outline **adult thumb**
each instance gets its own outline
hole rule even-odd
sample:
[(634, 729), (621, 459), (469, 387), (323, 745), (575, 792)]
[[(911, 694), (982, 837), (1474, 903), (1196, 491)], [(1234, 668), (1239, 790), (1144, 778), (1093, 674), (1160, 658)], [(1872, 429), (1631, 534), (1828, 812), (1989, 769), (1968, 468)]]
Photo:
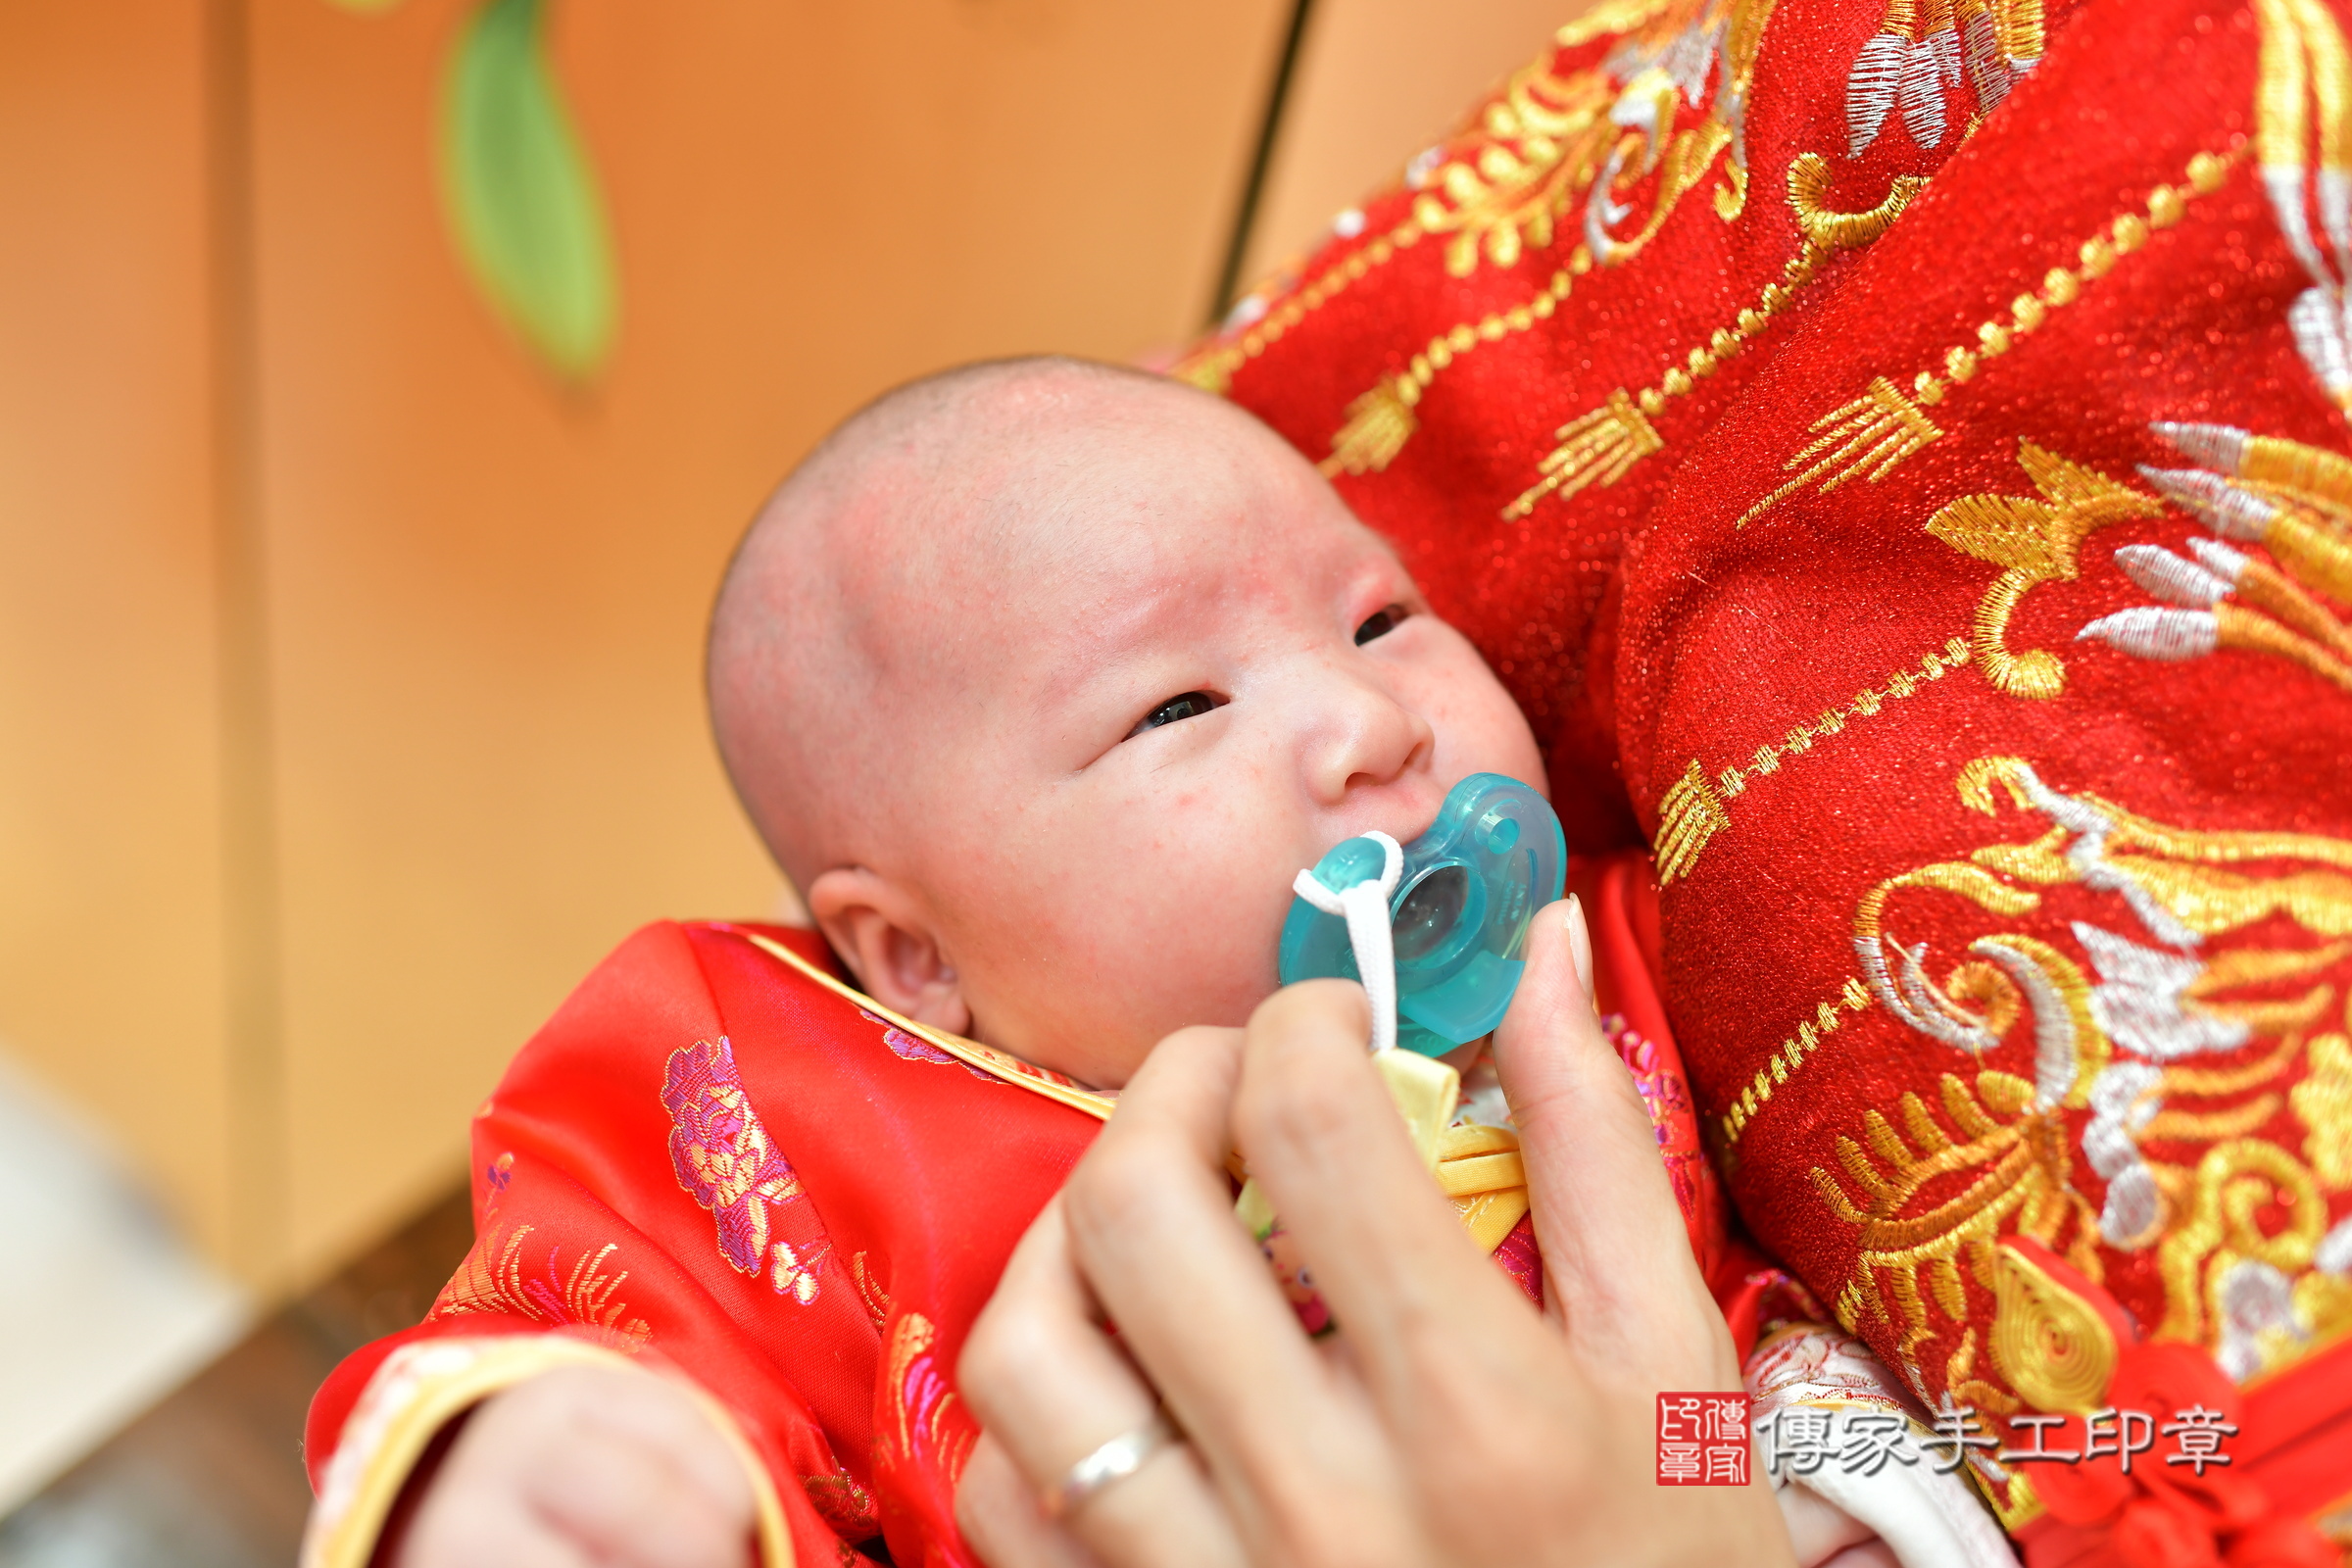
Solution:
[(1590, 1367), (1669, 1389), (1738, 1388), (1738, 1368), (1724, 1325), (1689, 1248), (1684, 1220), (1658, 1151), (1654, 1127), (1630, 1073), (1599, 1028), (1588, 979), (1578, 973), (1580, 950), (1588, 968), (1591, 950), (1579, 902), (1572, 898), (1544, 907), (1530, 925), (1526, 970), (1494, 1042), (1497, 1066), (1519, 1134), (1537, 1238), (1544, 1257), (1546, 1307), (1563, 1322), (1571, 1347)]

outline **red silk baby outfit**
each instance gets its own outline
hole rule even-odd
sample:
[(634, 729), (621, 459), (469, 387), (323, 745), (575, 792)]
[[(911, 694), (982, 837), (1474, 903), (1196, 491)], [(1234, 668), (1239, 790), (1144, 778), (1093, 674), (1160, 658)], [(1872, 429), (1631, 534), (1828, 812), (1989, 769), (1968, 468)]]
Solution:
[(1642, 0), (1582, 20), (1178, 368), (1257, 413), (1318, 462), (1535, 715), (1569, 831), (1653, 843), (1662, 894), (1663, 990), (1716, 1165), (1745, 1225), (1934, 1409), (1976, 1418), (1996, 1441), (1967, 1467), (2034, 1565), (2333, 1564), (2352, 1533), (2352, 45), (2335, 0)]
[[(763, 1554), (769, 1565), (858, 1562), (858, 1546), (885, 1544), (897, 1563), (969, 1563), (952, 1515), (955, 1484), (977, 1431), (952, 1381), (956, 1355), (1012, 1248), (1110, 1112), (1111, 1099), (973, 1043), (893, 1019), (848, 987), (822, 942), (807, 931), (715, 923), (646, 927), (605, 961), (518, 1055), (472, 1127), (476, 1244), (422, 1324), (368, 1347), (337, 1369), (313, 1404), (307, 1449), (319, 1500), (305, 1557), (316, 1564), (366, 1564), (412, 1475), (450, 1422), (490, 1393), (554, 1367), (633, 1360), (681, 1375), (709, 1397), (760, 1479)], [(1690, 1093), (1650, 977), (1656, 928), (1643, 858), (1622, 855), (1579, 866), (1610, 1030), (1645, 1097), (1699, 1256), (1726, 1278), (1741, 1325), (1788, 1315), (1802, 1290), (1725, 1242), (1721, 1194), (1701, 1152)], [(1516, 1156), (1490, 1137), (1465, 1142), (1439, 1171), (1470, 1225), (1532, 1296), (1542, 1289)]]

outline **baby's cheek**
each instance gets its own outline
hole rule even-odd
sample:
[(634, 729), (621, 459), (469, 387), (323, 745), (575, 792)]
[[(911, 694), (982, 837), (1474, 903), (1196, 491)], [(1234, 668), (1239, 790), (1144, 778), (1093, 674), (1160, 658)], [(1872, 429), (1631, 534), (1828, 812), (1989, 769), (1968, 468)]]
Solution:
[(1431, 708), (1433, 727), (1437, 733), (1439, 767), (1449, 783), (1472, 772), (1496, 772), (1542, 788), (1544, 782), (1540, 751), (1524, 714), (1481, 663), (1475, 671), (1461, 675)]

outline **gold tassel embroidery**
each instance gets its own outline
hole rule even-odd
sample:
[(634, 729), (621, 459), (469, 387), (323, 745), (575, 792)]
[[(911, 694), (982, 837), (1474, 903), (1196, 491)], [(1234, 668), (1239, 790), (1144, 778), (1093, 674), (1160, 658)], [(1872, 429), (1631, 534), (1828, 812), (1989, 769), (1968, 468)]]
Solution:
[(1688, 873), (1714, 835), (1731, 825), (1729, 814), (1696, 760), (1692, 760), (1680, 779), (1668, 789), (1659, 802), (1660, 825), (1653, 851), (1661, 886), (1669, 884)]
[(1591, 254), (1581, 245), (1535, 300), (1490, 315), (1475, 323), (1461, 323), (1432, 338), (1399, 374), (1386, 378), (1350, 403), (1341, 429), (1333, 437), (1331, 454), (1318, 465), (1325, 477), (1384, 471), (1419, 427), (1414, 408), (1436, 376), (1475, 347), (1522, 332), (1550, 318), (1572, 291), (1574, 279), (1592, 267)]
[(1808, 755), (1816, 745), (1841, 734), (1848, 725), (1878, 715), (1889, 702), (1900, 702), (1969, 662), (1970, 645), (1954, 636), (1940, 650), (1925, 653), (1915, 665), (1894, 669), (1884, 679), (1884, 689), (1865, 687), (1845, 705), (1826, 709), (1809, 724), (1792, 725), (1780, 742), (1758, 745), (1746, 766), (1725, 766), (1709, 784), (1697, 760), (1659, 801), (1661, 829), (1653, 851), (1662, 886), (1689, 874), (1710, 838), (1730, 824), (1728, 803), (1752, 787), (1751, 781), (1779, 773), (1785, 761)]
[(1612, 392), (1603, 405), (1555, 431), (1558, 444), (1539, 465), (1545, 476), (1503, 509), (1502, 516), (1512, 520), (1527, 515), (1542, 499), (1555, 491), (1568, 498), (1593, 483), (1610, 487), (1643, 458), (1663, 447), (1662, 440), (1623, 387)]
[(1726, 1145), (1737, 1143), (1758, 1106), (1770, 1101), (1775, 1084), (1785, 1085), (1844, 1022), (1838, 1008), (1857, 1013), (1870, 1006), (1873, 999), (1868, 989), (1856, 978), (1848, 976), (1834, 999), (1817, 1004), (1815, 1010), (1791, 1030), (1718, 1124)]
[(1767, 327), (1813, 278), (1832, 254), (1869, 245), (1884, 234), (1926, 182), (1915, 176), (1897, 176), (1880, 204), (1858, 213), (1839, 212), (1825, 205), (1833, 174), (1822, 156), (1808, 152), (1793, 161), (1788, 175), (1788, 201), (1803, 238), (1798, 254), (1785, 265), (1782, 277), (1762, 290), (1755, 306), (1741, 310), (1733, 322), (1688, 352), (1685, 363), (1669, 368), (1656, 384), (1632, 395), (1620, 387), (1602, 404), (1554, 432), (1555, 447), (1538, 466), (1544, 477), (1502, 509), (1506, 520), (1527, 516), (1546, 496), (1572, 497), (1594, 482), (1608, 487), (1665, 443), (1648, 418), (1663, 413), (1670, 399), (1686, 395)]
[(1784, 471), (1804, 470), (1752, 506), (1735, 525), (1743, 528), (1791, 495), (1817, 482), (1822, 495), (1857, 476), (1876, 482), (1943, 433), (1923, 412), (1975, 378), (1984, 362), (2002, 355), (2047, 320), (2051, 312), (2076, 303), (2089, 285), (2145, 246), (2152, 233), (2180, 223), (2189, 202), (2222, 189), (2230, 168), (2246, 153), (2242, 142), (2224, 155), (2201, 150), (2187, 162), (2184, 182), (2160, 184), (2147, 197), (2144, 214), (2124, 213), (2079, 247), (2079, 269), (2051, 268), (2036, 289), (2016, 295), (2003, 314), (1979, 323), (1973, 343), (1950, 346), (1940, 360), (1941, 372), (1919, 370), (1907, 395), (1884, 375), (1873, 377), (1864, 394), (1816, 420), (1810, 430), (1821, 433), (1784, 465)]
[(1790, 470), (1812, 459), (1816, 460), (1790, 480), (1752, 507), (1735, 525), (1741, 528), (1789, 495), (1819, 481), (1818, 493), (1826, 494), (1859, 475), (1873, 484), (1920, 449), (1941, 437), (1942, 431), (1904, 394), (1883, 376), (1874, 378), (1864, 395), (1817, 419), (1811, 429), (1823, 432), (1783, 466)]
[[(1638, 395), (1618, 389), (1608, 403), (1562, 427), (1553, 438), (1561, 444), (1539, 466), (1545, 476), (1503, 510), (1505, 518), (1525, 517), (1545, 495), (1574, 495), (1595, 481), (1607, 486), (1664, 443), (1646, 417), (1663, 412), (1669, 399), (1686, 394), (1778, 317), (1832, 254), (1868, 245), (1884, 234), (1926, 182), (1915, 176), (1896, 177), (1882, 202), (1862, 212), (1838, 212), (1824, 205), (1833, 176), (1827, 161), (1815, 153), (1794, 160), (1788, 173), (1788, 201), (1805, 240), (1778, 281), (1766, 286), (1757, 301)], [(1353, 400), (1321, 468), (1327, 476), (1384, 471), (1418, 429), (1416, 407), (1435, 377), (1481, 343), (1498, 341), (1549, 318), (1595, 261), (1592, 248), (1581, 244), (1536, 299), (1435, 335), (1400, 374), (1387, 378)], [(1319, 303), (1316, 285), (1302, 299), (1308, 309)], [(1266, 324), (1278, 338), (1281, 318)], [(1743, 178), (1734, 206), (1743, 205)], [(1296, 314), (1298, 301), (1277, 315)], [(1248, 353), (1260, 351), (1245, 340)]]
[(1404, 394), (1412, 383), (1396, 378), (1385, 379), (1349, 404), (1344, 425), (1333, 438), (1331, 455), (1318, 466), (1327, 478), (1340, 472), (1359, 474), (1384, 470), (1418, 427), (1411, 401)]

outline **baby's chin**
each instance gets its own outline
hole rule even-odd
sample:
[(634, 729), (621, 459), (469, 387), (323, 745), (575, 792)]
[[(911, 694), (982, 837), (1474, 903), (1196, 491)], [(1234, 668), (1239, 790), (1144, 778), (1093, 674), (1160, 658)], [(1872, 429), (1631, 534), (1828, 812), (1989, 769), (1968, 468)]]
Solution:
[[(969, 1032), (981, 1042), (1096, 1090), (1121, 1090), (1165, 1037), (1191, 1027), (1240, 1029), (1279, 985), (1273, 960), (1276, 937), (1263, 938), (1264, 959), (1258, 960), (1250, 940), (1204, 952), (1199, 946), (1179, 954), (1163, 941), (1153, 961), (1138, 964), (1079, 965), (1057, 972), (1049, 982), (1035, 972), (992, 973), (983, 992), (991, 1004), (974, 1006)], [(1129, 998), (1125, 1007), (1105, 1006), (1094, 999)]]
[(1038, 1066), (1071, 1079), (1089, 1089), (1114, 1093), (1124, 1088), (1162, 1040), (1184, 1028), (1203, 1025), (1237, 1027), (1247, 1020), (1247, 1009), (1233, 1019), (1194, 1020), (1154, 1031), (1148, 1026), (1141, 1032), (1097, 1029), (1043, 1033), (1018, 1044), (987, 1033), (985, 1023), (976, 1021), (979, 1039)]

